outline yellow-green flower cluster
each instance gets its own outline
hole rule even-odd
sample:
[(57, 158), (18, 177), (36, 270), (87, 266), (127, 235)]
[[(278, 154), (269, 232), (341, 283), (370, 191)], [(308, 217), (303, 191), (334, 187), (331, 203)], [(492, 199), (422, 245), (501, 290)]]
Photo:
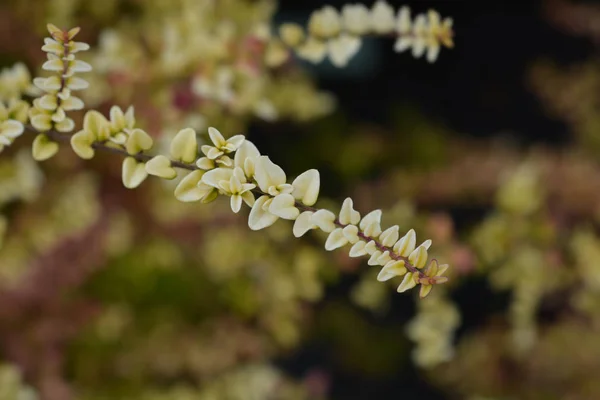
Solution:
[(90, 49), (86, 43), (72, 41), (80, 29), (74, 28), (68, 31), (64, 31), (49, 23), (48, 30), (51, 37), (45, 39), (45, 44), (41, 49), (47, 53), (48, 59), (41, 68), (56, 74), (46, 78), (34, 78), (34, 84), (46, 93), (43, 96), (34, 100), (33, 105), (29, 112), (31, 123), (35, 129), (41, 132), (36, 138), (33, 145), (33, 155), (36, 160), (45, 160), (53, 156), (58, 150), (58, 144), (54, 142), (44, 133), (53, 130), (60, 132), (71, 132), (74, 128), (74, 121), (66, 115), (67, 111), (83, 109), (84, 105), (83, 101), (71, 92), (87, 88), (88, 84), (85, 80), (74, 76), (77, 72), (86, 72), (91, 71), (91, 66), (86, 62), (76, 59), (76, 53)]
[(25, 384), (20, 370), (15, 366), (8, 364), (0, 364), (0, 394), (3, 399), (37, 400), (39, 397), (32, 387)]
[(167, 179), (175, 178), (177, 173), (174, 167), (185, 167), (194, 170), (182, 179), (175, 190), (175, 197), (184, 202), (202, 201), (209, 202), (216, 198), (219, 194), (229, 196), (232, 210), (237, 213), (244, 203), (251, 207), (248, 224), (252, 230), (259, 230), (272, 225), (279, 219), (294, 220), (293, 234), (298, 238), (316, 227), (329, 234), (324, 248), (329, 251), (351, 243), (350, 257), (370, 255), (369, 264), (383, 266), (377, 280), (386, 281), (397, 276), (404, 276), (397, 292), (403, 292), (421, 283), (420, 296), (424, 297), (428, 295), (433, 285), (447, 282), (443, 274), (449, 265), (439, 266), (435, 259), (426, 267), (430, 239), (417, 246), (415, 233), (412, 229), (401, 238), (399, 234), (399, 226), (394, 226), (381, 230), (381, 210), (375, 210), (361, 218), (360, 212), (354, 210), (352, 199), (346, 199), (338, 216), (329, 210), (311, 208), (317, 201), (320, 188), (320, 176), (318, 171), (313, 169), (302, 173), (290, 185), (283, 169), (265, 156), (261, 155), (256, 147), (241, 134), (226, 140), (216, 128), (209, 128), (209, 135), (213, 145), (204, 145), (200, 147), (204, 156), (197, 159), (198, 145), (195, 132), (189, 128), (181, 131), (175, 136), (171, 145), (171, 159), (159, 154), (146, 163), (146, 173)]
[(404, 236), (400, 237), (399, 226), (395, 225), (383, 230), (381, 226), (382, 210), (375, 210), (362, 217), (358, 211), (354, 210), (352, 200), (348, 197), (344, 202), (338, 216), (327, 210), (306, 211), (299, 216), (294, 226), (294, 235), (300, 236), (310, 229), (318, 228), (329, 234), (324, 248), (330, 251), (348, 244), (352, 245), (349, 252), (350, 257), (370, 256), (368, 265), (383, 266), (377, 278), (381, 282), (400, 276), (404, 278), (397, 290), (403, 292), (421, 283), (420, 296), (424, 297), (428, 295), (435, 284), (445, 283), (448, 279), (442, 275), (447, 270), (448, 265), (439, 266), (436, 260), (432, 261), (426, 269), (428, 250), (432, 242), (428, 240), (417, 246), (415, 231), (411, 229)]
[[(7, 108), (0, 100), (0, 152), (6, 147), (11, 145), (15, 139), (23, 133), (24, 129), (23, 123), (15, 118), (15, 110), (13, 107)], [(12, 103), (15, 105), (19, 103)]]
[(5, 68), (0, 71), (0, 98), (4, 101), (8, 101), (21, 98), (24, 95), (34, 96), (39, 94), (39, 90), (32, 84), (31, 76), (26, 66), (22, 63), (17, 63), (9, 68)]
[(129, 155), (124, 159), (122, 167), (122, 177), (124, 185), (128, 188), (134, 188), (140, 185), (147, 176), (145, 164), (134, 157), (152, 148), (153, 140), (148, 133), (141, 129), (135, 127), (134, 109), (130, 106), (125, 113), (119, 106), (113, 106), (110, 111), (110, 121), (100, 113), (94, 110), (88, 111), (84, 118), (83, 128), (71, 137), (71, 146), (76, 154), (85, 159), (91, 159), (95, 154), (95, 145), (99, 144), (122, 151)]
[(300, 25), (289, 23), (283, 24), (279, 31), (282, 42), (295, 50), (298, 56), (313, 63), (318, 63), (328, 56), (333, 65), (343, 68), (360, 49), (362, 42), (362, 37), (367, 35), (396, 36), (395, 51), (401, 52), (410, 48), (414, 57), (418, 58), (425, 54), (428, 61), (435, 62), (442, 46), (449, 48), (453, 47), (452, 19), (447, 18), (442, 21), (438, 12), (431, 10), (426, 14), (419, 14), (412, 20), (408, 6), (403, 7), (396, 13), (393, 7), (384, 0), (377, 0), (371, 9), (359, 3), (345, 5), (340, 12), (331, 6), (326, 6), (311, 15), (306, 33)]
[(17, 137), (23, 133), (24, 129), (24, 125), (28, 119), (29, 104), (20, 98), (25, 94), (36, 94), (35, 88), (31, 83), (31, 78), (25, 65), (21, 63), (17, 63), (13, 67), (3, 69), (0, 73), (0, 153), (6, 147), (11, 145)]
[(453, 338), (453, 334), (460, 322), (460, 315), (455, 305), (444, 296), (445, 295), (434, 295), (427, 301), (418, 303), (418, 314), (409, 324), (407, 328), (407, 336), (417, 344), (413, 352), (413, 358), (416, 364), (424, 368), (429, 368), (450, 360), (454, 356)]

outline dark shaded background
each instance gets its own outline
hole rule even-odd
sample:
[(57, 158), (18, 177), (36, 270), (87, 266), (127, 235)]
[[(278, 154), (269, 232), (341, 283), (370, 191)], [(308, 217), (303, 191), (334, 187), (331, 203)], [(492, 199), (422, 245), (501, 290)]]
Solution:
[[(476, 138), (499, 136), (522, 145), (541, 142), (553, 146), (561, 146), (569, 142), (569, 133), (564, 123), (546, 114), (536, 96), (528, 90), (527, 72), (533, 62), (547, 58), (562, 66), (589, 58), (594, 48), (588, 39), (570, 36), (549, 23), (544, 14), (543, 1), (413, 1), (409, 3), (389, 0), (395, 7), (408, 4), (414, 13), (425, 12), (429, 7), (438, 10), (443, 17), (450, 15), (454, 20), (456, 47), (451, 51), (442, 51), (436, 64), (393, 53), (393, 39), (367, 40), (358, 56), (342, 71), (326, 63), (315, 67), (307, 65), (318, 80), (320, 87), (335, 94), (347, 124), (366, 123), (387, 127), (395, 120), (394, 111), (408, 103), (426, 117), (444, 125), (458, 134)], [(398, 366), (399, 373), (392, 377), (375, 379), (345, 371), (336, 366), (336, 343), (314, 341), (279, 363), (290, 373), (297, 376), (306, 376), (307, 372), (322, 367), (332, 374), (331, 399), (359, 399), (396, 398), (442, 399), (449, 398), (431, 388), (410, 364)], [(492, 294), (483, 280), (466, 284), (454, 297), (462, 313), (462, 325), (459, 334), (478, 324), (491, 311), (501, 309), (507, 300)], [(277, 20), (305, 22), (311, 11), (328, 4), (340, 9), (346, 1), (333, 0), (326, 2), (316, 0), (294, 1), (282, 1)], [(290, 129), (294, 127), (278, 126), (268, 129), (261, 126), (252, 128), (251, 136), (268, 154), (270, 149), (288, 145), (290, 141), (302, 151), (302, 137), (293, 134), (273, 135), (272, 130)], [(364, 317), (376, 326), (391, 326), (406, 323), (414, 312), (414, 306), (404, 297), (397, 297), (385, 318), (377, 318), (363, 311)], [(346, 296), (355, 278), (347, 278), (347, 282), (328, 292), (328, 300)], [(457, 226), (472, 217), (481, 210), (463, 210), (453, 215)], [(337, 191), (348, 192), (351, 188), (333, 184), (324, 186), (334, 198)], [(395, 129), (386, 129), (389, 136)], [(319, 169), (328, 169), (323, 164)]]

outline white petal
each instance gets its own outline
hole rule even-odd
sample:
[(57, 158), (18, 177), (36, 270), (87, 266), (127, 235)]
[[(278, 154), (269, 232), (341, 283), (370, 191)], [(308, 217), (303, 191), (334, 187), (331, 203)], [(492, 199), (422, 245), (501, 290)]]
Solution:
[(326, 44), (322, 41), (312, 37), (311, 36), (297, 51), (298, 56), (306, 60), (316, 64), (322, 61), (325, 57), (327, 53), (327, 48)]
[(131, 189), (138, 187), (147, 177), (149, 175), (145, 169), (145, 164), (137, 162), (133, 157), (128, 157), (123, 161), (122, 168), (122, 180), (125, 187)]
[(181, 161), (185, 163), (191, 163), (196, 160), (198, 147), (197, 142), (196, 133), (192, 128), (187, 128), (179, 131), (172, 140), (170, 146), (170, 153), (173, 159)]
[(215, 166), (215, 162), (207, 157), (201, 157), (201, 158), (197, 160), (196, 164), (198, 168), (205, 170), (209, 170), (214, 168)]
[(211, 140), (215, 146), (215, 147), (220, 148), (220, 147), (225, 145), (227, 143), (226, 142), (223, 136), (216, 128), (210, 127), (209, 126), (208, 131)]
[(157, 155), (146, 163), (145, 167), (148, 174), (160, 177), (166, 179), (173, 179), (177, 176), (177, 172), (175, 170), (171, 165), (171, 161), (163, 155)]
[(268, 191), (270, 187), (276, 187), (286, 183), (286, 175), (282, 168), (272, 162), (268, 156), (260, 156), (255, 166), (255, 178), (259, 186), (264, 192)]
[(416, 283), (413, 277), (413, 273), (410, 272), (405, 275), (403, 280), (399, 286), (397, 290), (397, 292), (401, 293), (406, 291), (416, 286)]
[(318, 227), (325, 232), (332, 232), (336, 227), (334, 222), (335, 220), (335, 214), (328, 210), (321, 209), (317, 211), (312, 215), (311, 219), (312, 223)]
[(250, 213), (248, 223), (250, 229), (255, 230), (259, 230), (267, 227), (271, 225), (280, 218), (263, 209), (264, 204), (271, 198), (265, 195), (260, 197), (255, 203)]
[(209, 190), (206, 189), (206, 185), (198, 186), (201, 181), (204, 172), (199, 170), (191, 172), (182, 179), (177, 186), (174, 193), (175, 197), (180, 201), (185, 202), (190, 202), (199, 201), (206, 195)]
[(373, 222), (368, 225), (367, 225), (363, 231), (366, 236), (373, 238), (377, 238), (381, 232), (381, 228), (379, 222)]
[(394, 45), (394, 51), (399, 53), (404, 51), (411, 47), (413, 43), (413, 41), (412, 37), (408, 36), (400, 36), (396, 41)]
[(420, 246), (412, 252), (409, 256), (408, 258), (411, 263), (417, 268), (423, 268), (425, 265), (427, 261), (428, 255), (427, 250), (424, 246)]
[(399, 237), (399, 226), (395, 225), (383, 231), (379, 237), (379, 239), (384, 246), (389, 247), (393, 246), (397, 241)]
[(232, 195), (230, 200), (230, 204), (233, 212), (236, 213), (237, 213), (240, 211), (242, 203), (242, 196), (238, 195)]
[(293, 190), (292, 195), (304, 204), (310, 206), (314, 205), (317, 200), (320, 188), (320, 177), (319, 173), (315, 168), (310, 170), (306, 171), (300, 175), (292, 182)]
[(297, 218), (300, 212), (295, 206), (295, 200), (293, 196), (289, 194), (280, 194), (273, 199), (269, 207), (269, 212), (279, 217), (284, 219), (293, 220)]
[(382, 0), (378, 0), (374, 5), (371, 11), (372, 28), (376, 33), (383, 34), (389, 33), (393, 31), (395, 27), (395, 16), (394, 10), (386, 1)]
[(327, 251), (331, 251), (343, 246), (347, 244), (348, 242), (343, 233), (342, 228), (337, 228), (330, 233), (325, 244), (325, 248)]
[(259, 157), (260, 153), (255, 145), (249, 140), (245, 139), (241, 145), (238, 149), (235, 156), (235, 160), (236, 166), (242, 167), (245, 159), (249, 157), (253, 158), (255, 157)]
[(340, 211), (339, 218), (340, 222), (345, 225), (350, 224), (355, 225), (359, 223), (360, 219), (360, 213), (353, 209), (353, 202), (351, 198), (346, 198), (343, 203)]
[(359, 226), (361, 230), (365, 230), (367, 226), (374, 222), (380, 223), (381, 221), (382, 211), (380, 210), (374, 210), (369, 213), (363, 217), (361, 221)]
[(366, 244), (364, 241), (358, 241), (351, 248), (349, 253), (350, 257), (360, 257), (366, 255), (367, 253), (365, 248)]
[(227, 142), (227, 146), (230, 151), (235, 151), (243, 144), (245, 140), (245, 136), (243, 135), (236, 135), (226, 140), (228, 141)]
[(24, 129), (23, 124), (15, 120), (7, 120), (0, 124), (0, 135), (13, 139), (19, 136), (23, 133)]
[(377, 251), (378, 250), (376, 242), (374, 240), (370, 240), (365, 246), (365, 249), (366, 253), (371, 255)]
[(92, 70), (92, 68), (90, 64), (81, 60), (73, 60), (71, 66), (71, 70), (74, 72), (88, 72)]
[(416, 232), (412, 229), (407, 232), (407, 234), (400, 239), (394, 246), (393, 250), (398, 254), (404, 257), (408, 257), (411, 252), (415, 249), (416, 243)]
[(344, 235), (348, 241), (349, 242), (353, 244), (359, 241), (358, 233), (359, 231), (357, 226), (353, 225), (347, 225), (347, 226), (343, 228), (343, 231)]
[(410, 33), (412, 23), (410, 13), (410, 9), (406, 6), (402, 6), (399, 11), (397, 18), (396, 29), (398, 33), (403, 34)]
[(383, 282), (393, 278), (397, 276), (401, 276), (405, 274), (407, 270), (404, 265), (405, 265), (405, 261), (396, 261), (392, 260), (385, 265), (382, 269), (378, 275), (377, 280)]
[(383, 254), (381, 251), (377, 250), (376, 251), (372, 253), (367, 263), (371, 266), (380, 265), (378, 261), (379, 257)]
[(89, 87), (89, 83), (85, 80), (77, 77), (69, 77), (67, 81), (67, 88), (74, 91), (77, 90), (81, 90), (85, 89)]
[(392, 260), (390, 256), (390, 255), (389, 251), (384, 251), (377, 259), (377, 263), (380, 265), (385, 265), (390, 261)]
[(339, 37), (329, 40), (328, 44), (329, 58), (333, 65), (337, 67), (342, 67), (346, 66), (348, 62), (360, 49), (362, 42), (360, 38), (342, 33)]
[(215, 188), (220, 188), (219, 183), (222, 181), (226, 181), (228, 182), (231, 178), (233, 174), (233, 170), (228, 168), (216, 168), (205, 173), (202, 178), (202, 181), (206, 184)]
[(295, 237), (300, 237), (310, 230), (316, 228), (316, 226), (311, 219), (313, 212), (309, 211), (305, 211), (299, 215), (296, 219), (294, 223), (293, 229), (293, 233)]
[(33, 142), (32, 148), (32, 152), (33, 158), (37, 161), (43, 161), (49, 159), (57, 153), (59, 149), (59, 145), (55, 142), (51, 140), (47, 135), (43, 134), (38, 134)]
[(431, 43), (427, 48), (427, 53), (426, 57), (428, 62), (432, 63), (436, 61), (440, 52), (440, 47), (439, 43), (435, 42), (437, 43)]

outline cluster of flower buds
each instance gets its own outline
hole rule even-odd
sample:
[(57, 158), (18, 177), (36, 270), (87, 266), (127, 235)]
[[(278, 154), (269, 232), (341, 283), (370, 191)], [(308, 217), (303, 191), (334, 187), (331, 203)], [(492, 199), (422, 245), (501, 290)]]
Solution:
[(345, 200), (338, 216), (328, 210), (312, 208), (317, 201), (320, 188), (320, 176), (318, 171), (313, 169), (304, 172), (289, 184), (285, 172), (268, 157), (261, 155), (256, 146), (242, 135), (236, 135), (226, 140), (216, 128), (209, 128), (209, 134), (212, 144), (199, 147), (204, 156), (199, 157), (197, 135), (192, 129), (187, 128), (180, 131), (173, 139), (170, 150), (170, 158), (160, 155), (150, 159), (144, 166), (148, 174), (171, 180), (178, 176), (176, 168), (192, 170), (176, 185), (175, 196), (182, 202), (210, 202), (220, 195), (229, 196), (232, 210), (237, 213), (244, 203), (251, 208), (248, 223), (251, 230), (259, 230), (270, 226), (279, 219), (294, 220), (293, 232), (296, 237), (300, 237), (310, 230), (318, 228), (329, 234), (324, 248), (330, 251), (348, 244), (352, 245), (349, 253), (351, 257), (370, 255), (369, 264), (383, 266), (377, 280), (384, 282), (395, 277), (404, 277), (397, 291), (402, 292), (421, 284), (420, 295), (424, 298), (431, 290), (433, 285), (447, 282), (443, 275), (449, 265), (439, 265), (435, 259), (427, 265), (430, 239), (417, 246), (415, 231), (411, 229), (401, 238), (399, 234), (399, 226), (394, 226), (381, 230), (381, 210), (372, 211), (363, 217), (354, 208), (350, 197)]
[(431, 10), (426, 14), (419, 14), (412, 20), (408, 6), (402, 7), (396, 13), (393, 7), (384, 0), (377, 0), (371, 9), (361, 4), (346, 4), (339, 13), (333, 6), (326, 6), (311, 15), (307, 33), (299, 24), (287, 23), (280, 26), (279, 34), (284, 44), (295, 50), (298, 56), (313, 63), (320, 63), (327, 55), (334, 66), (343, 67), (360, 49), (363, 36), (371, 35), (396, 36), (395, 51), (400, 52), (411, 48), (414, 57), (418, 58), (425, 54), (428, 61), (435, 62), (442, 46), (449, 48), (453, 47), (452, 19), (447, 18), (442, 21), (438, 12)]
[(24, 129), (24, 125), (28, 120), (28, 116), (29, 104), (20, 98), (25, 94), (30, 95), (36, 94), (36, 90), (31, 83), (31, 78), (25, 65), (20, 62), (11, 67), (3, 69), (0, 73), (0, 152), (6, 147), (12, 144), (15, 139), (23, 133)]
[(74, 134), (71, 138), (71, 146), (76, 154), (85, 159), (91, 159), (95, 154), (94, 145), (100, 144), (106, 147), (122, 151), (129, 155), (124, 159), (122, 167), (122, 177), (124, 185), (128, 188), (134, 188), (140, 185), (147, 176), (145, 164), (136, 160), (135, 156), (152, 148), (153, 140), (148, 133), (139, 128), (135, 128), (135, 119), (133, 107), (129, 107), (125, 113), (119, 106), (113, 106), (110, 111), (110, 121), (100, 113), (94, 110), (88, 111), (84, 118), (83, 129)]
[(329, 234), (324, 248), (329, 251), (339, 248), (348, 244), (352, 245), (349, 251), (350, 257), (370, 256), (368, 265), (383, 266), (377, 278), (381, 282), (389, 280), (395, 277), (403, 276), (403, 280), (398, 288), (398, 292), (403, 292), (421, 283), (420, 296), (425, 297), (431, 290), (433, 285), (446, 282), (447, 278), (441, 275), (447, 270), (448, 265), (438, 265), (437, 260), (432, 260), (427, 269), (428, 251), (432, 240), (427, 240), (417, 247), (415, 230), (410, 230), (401, 238), (399, 234), (399, 226), (395, 225), (384, 230), (381, 227), (382, 210), (375, 210), (362, 217), (358, 211), (354, 210), (352, 199), (348, 198), (344, 201), (338, 216), (328, 210), (308, 210), (302, 213), (296, 220), (294, 226), (294, 235), (299, 237), (311, 229), (318, 228)]
[(22, 122), (14, 118), (13, 114), (9, 108), (5, 107), (5, 106), (0, 100), (0, 152), (6, 147), (12, 144), (14, 140), (22, 134), (24, 130), (24, 127)]
[(45, 44), (41, 49), (47, 53), (48, 60), (43, 64), (42, 69), (55, 73), (55, 75), (45, 78), (38, 77), (33, 80), (34, 84), (44, 92), (43, 96), (34, 100), (33, 105), (29, 112), (30, 120), (34, 128), (41, 133), (36, 137), (33, 147), (33, 155), (36, 160), (45, 160), (53, 156), (58, 150), (58, 144), (54, 142), (44, 133), (53, 130), (61, 132), (71, 132), (74, 128), (74, 121), (66, 115), (67, 111), (83, 109), (84, 105), (83, 101), (71, 93), (75, 91), (88, 88), (88, 82), (75, 76), (76, 73), (91, 71), (91, 66), (86, 62), (76, 59), (76, 53), (90, 49), (86, 43), (72, 41), (80, 29), (74, 28), (68, 31), (64, 31), (49, 23), (47, 27), (51, 37), (45, 39)]

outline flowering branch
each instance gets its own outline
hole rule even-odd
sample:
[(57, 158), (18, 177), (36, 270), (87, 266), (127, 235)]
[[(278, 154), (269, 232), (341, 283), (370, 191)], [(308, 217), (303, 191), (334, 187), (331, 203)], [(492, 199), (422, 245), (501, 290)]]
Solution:
[[(87, 44), (71, 41), (80, 29), (62, 31), (52, 25), (47, 25), (51, 36), (42, 49), (49, 53), (43, 69), (58, 72), (58, 76), (34, 79), (35, 85), (46, 92), (43, 96), (34, 100), (33, 107), (29, 112), (31, 123), (25, 126), (27, 131), (38, 133), (33, 145), (34, 159), (46, 160), (58, 152), (58, 143), (68, 142), (76, 154), (84, 159), (92, 159), (98, 150), (123, 156), (122, 179), (124, 186), (131, 189), (138, 187), (150, 175), (169, 180), (177, 178), (181, 170), (187, 171), (186, 175), (180, 180), (174, 192), (175, 197), (182, 202), (211, 202), (221, 195), (229, 196), (232, 211), (238, 213), (244, 203), (251, 208), (248, 221), (251, 230), (261, 230), (281, 219), (294, 220), (293, 233), (297, 238), (314, 229), (319, 229), (329, 234), (324, 247), (329, 251), (350, 244), (349, 257), (370, 256), (368, 264), (382, 267), (377, 279), (382, 282), (397, 277), (404, 277), (397, 291), (402, 292), (421, 284), (420, 297), (428, 296), (434, 284), (446, 283), (447, 279), (443, 274), (449, 265), (439, 265), (435, 259), (428, 264), (428, 250), (431, 245), (430, 239), (417, 246), (415, 230), (411, 229), (401, 238), (397, 224), (384, 230), (381, 226), (382, 210), (375, 210), (362, 217), (353, 207), (352, 199), (346, 198), (338, 215), (329, 210), (315, 208), (320, 188), (320, 173), (314, 169), (303, 172), (290, 184), (283, 169), (259, 152), (255, 145), (242, 135), (236, 135), (227, 139), (215, 128), (207, 129), (212, 144), (199, 145), (196, 132), (191, 127), (179, 131), (170, 143), (169, 156), (148, 154), (154, 145), (153, 137), (136, 126), (133, 106), (124, 111), (115, 105), (111, 108), (109, 118), (94, 110), (86, 112), (81, 130), (72, 135), (67, 133), (74, 129), (74, 122), (66, 116), (65, 111), (83, 108), (83, 101), (71, 95), (71, 91), (86, 88), (88, 83), (82, 79), (73, 77), (74, 72), (90, 71), (91, 65), (75, 60), (74, 53), (88, 48)], [(380, 0), (374, 7), (373, 15), (380, 19), (389, 20), (388, 10)], [(329, 25), (318, 20), (310, 26), (319, 26), (324, 29)], [(407, 14), (405, 10), (399, 14), (402, 22), (406, 23)], [(437, 19), (430, 13), (430, 23)]]
[(320, 63), (327, 55), (334, 66), (344, 67), (359, 50), (362, 44), (362, 37), (373, 36), (389, 36), (397, 38), (393, 49), (399, 53), (411, 48), (413, 57), (418, 58), (425, 54), (427, 60), (431, 63), (435, 62), (442, 47), (453, 48), (452, 18), (442, 20), (438, 12), (430, 9), (427, 14), (419, 14), (413, 19), (410, 14), (410, 9), (405, 6), (400, 8), (396, 14), (393, 7), (384, 0), (377, 0), (371, 9), (361, 4), (346, 4), (339, 13), (333, 6), (326, 6), (312, 13), (308, 25), (307, 31), (300, 25), (293, 23), (286, 23), (280, 26), (279, 33), (282, 42), (273, 41), (270, 45), (271, 60), (285, 60), (287, 56), (286, 49), (291, 49), (301, 58), (313, 63)]

